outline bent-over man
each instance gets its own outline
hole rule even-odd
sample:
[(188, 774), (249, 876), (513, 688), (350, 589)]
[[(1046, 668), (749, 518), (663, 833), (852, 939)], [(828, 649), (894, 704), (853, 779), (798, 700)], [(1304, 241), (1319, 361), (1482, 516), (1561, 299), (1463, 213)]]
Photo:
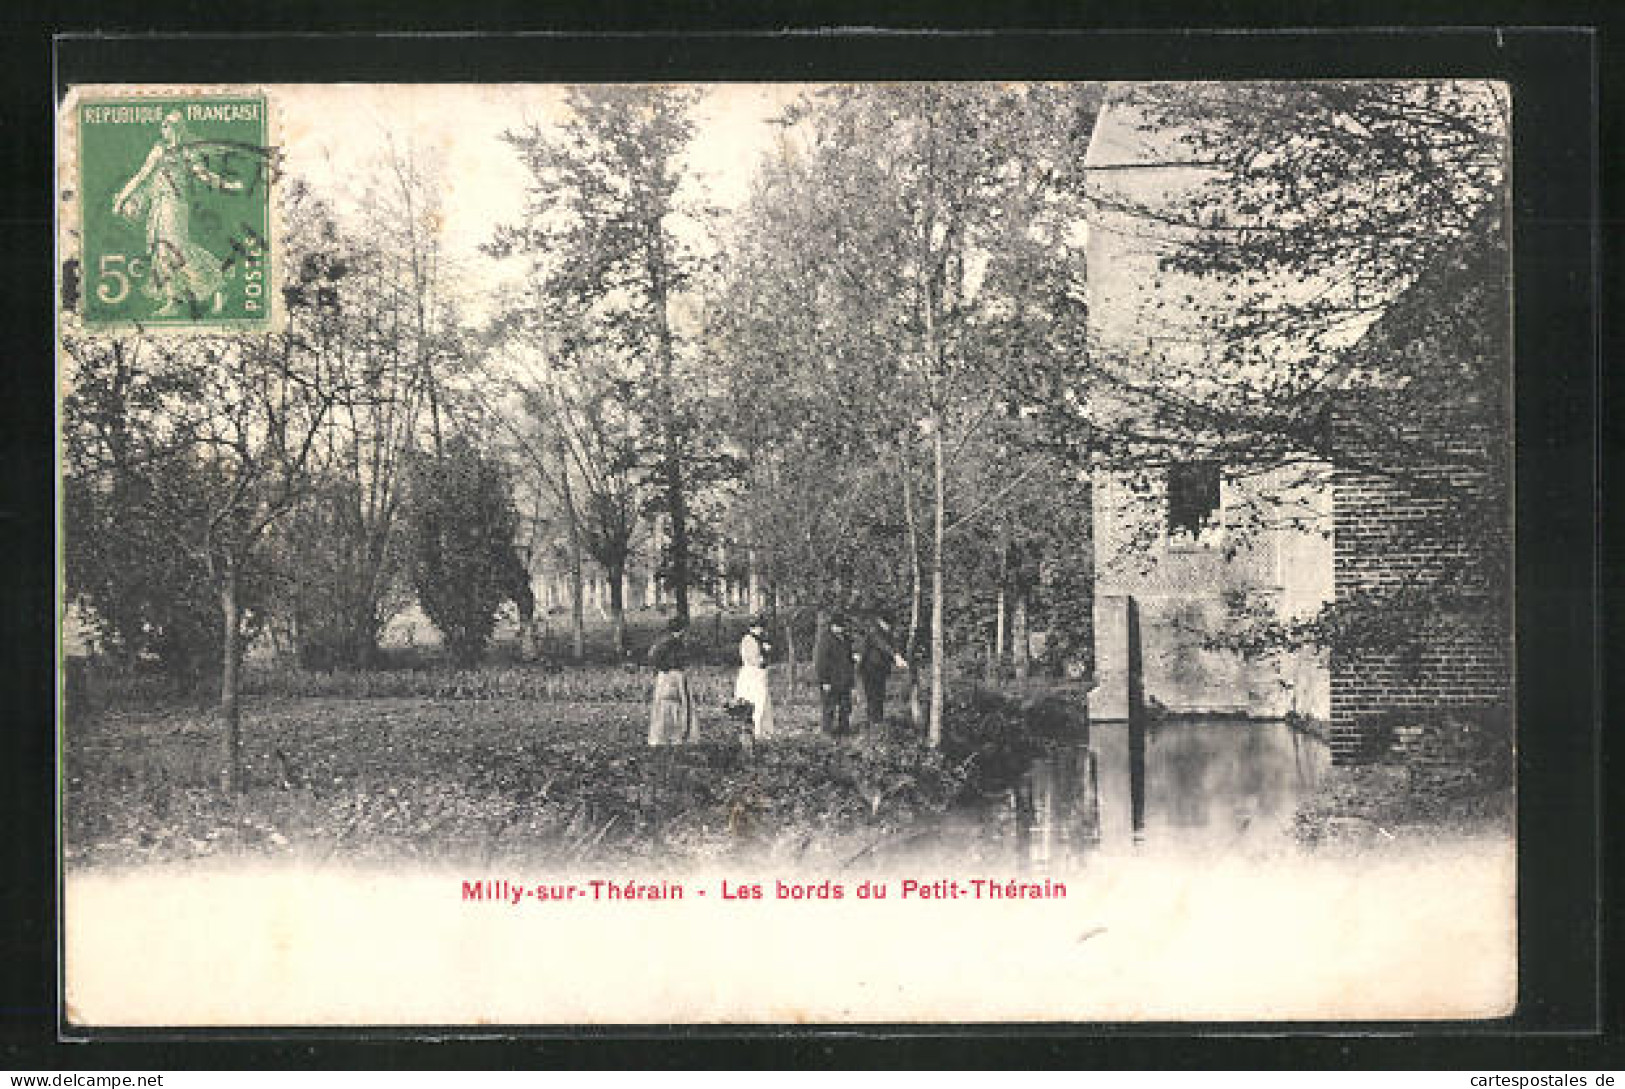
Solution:
[(906, 661), (898, 652), (893, 641), (890, 625), (882, 618), (875, 617), (863, 628), (858, 641), (856, 670), (863, 690), (867, 723), (870, 729), (884, 724), (886, 691), (890, 673), (895, 664), (899, 669), (907, 665)]

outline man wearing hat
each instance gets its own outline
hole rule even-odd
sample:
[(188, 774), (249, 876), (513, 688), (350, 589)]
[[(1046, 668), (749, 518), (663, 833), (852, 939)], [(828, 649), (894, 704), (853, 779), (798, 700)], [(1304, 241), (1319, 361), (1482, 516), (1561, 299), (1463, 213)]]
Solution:
[(814, 652), (814, 668), (821, 695), (821, 727), (824, 733), (833, 737), (841, 737), (850, 732), (851, 695), (855, 677), (853, 652), (845, 617), (834, 613), (816, 641)]
[(872, 729), (883, 726), (885, 718), (885, 698), (889, 676), (894, 665), (899, 668), (906, 667), (907, 662), (897, 650), (889, 623), (882, 617), (870, 616), (867, 623), (862, 626), (855, 655), (857, 659), (856, 670), (864, 692), (867, 725)]

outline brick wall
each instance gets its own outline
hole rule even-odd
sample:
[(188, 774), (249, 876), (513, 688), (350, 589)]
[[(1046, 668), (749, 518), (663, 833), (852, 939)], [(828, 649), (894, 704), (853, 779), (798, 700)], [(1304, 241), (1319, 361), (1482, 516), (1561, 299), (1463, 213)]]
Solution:
[(1345, 608), (1359, 601), (1365, 610), (1364, 627), (1335, 645), (1330, 659), (1333, 760), (1345, 764), (1374, 755), (1367, 740), (1379, 721), (1402, 739), (1425, 722), (1458, 717), (1469, 721), (1503, 714), (1510, 700), (1512, 660), (1504, 583), (1510, 568), (1504, 555), (1510, 537), (1485, 532), (1506, 504), (1488, 469), (1508, 439), (1504, 433), (1487, 433), (1447, 419), (1372, 427), (1373, 419), (1401, 419), (1402, 404), (1392, 414), (1375, 412), (1364, 404), (1357, 419), (1345, 413), (1334, 414), (1334, 436), (1346, 465), (1333, 484), (1333, 576), (1336, 601)]

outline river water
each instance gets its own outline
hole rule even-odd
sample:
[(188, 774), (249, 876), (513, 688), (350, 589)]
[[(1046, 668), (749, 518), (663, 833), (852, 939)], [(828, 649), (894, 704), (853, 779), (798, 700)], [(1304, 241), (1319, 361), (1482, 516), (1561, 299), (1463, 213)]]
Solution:
[(1289, 840), (1297, 804), (1314, 790), (1331, 761), (1327, 744), (1282, 722), (1227, 719), (1184, 719), (1149, 724), (1144, 735), (1143, 776), (1136, 774), (1135, 748), (1126, 723), (1093, 723), (1087, 743), (1057, 745), (1032, 763), (1002, 801), (1007, 812), (994, 822), (1006, 844), (1035, 869), (1058, 868), (1083, 860), (1089, 853), (1139, 849), (1229, 852), (1271, 847)]

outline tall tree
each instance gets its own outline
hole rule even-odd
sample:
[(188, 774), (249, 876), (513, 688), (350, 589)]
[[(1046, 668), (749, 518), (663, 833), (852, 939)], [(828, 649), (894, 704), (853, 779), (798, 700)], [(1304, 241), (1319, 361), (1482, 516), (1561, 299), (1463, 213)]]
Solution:
[(683, 372), (683, 338), (677, 307), (701, 266), (692, 243), (710, 213), (681, 197), (685, 153), (693, 134), (692, 93), (664, 87), (606, 86), (573, 89), (567, 100), (569, 119), (554, 129), (535, 125), (507, 136), (533, 175), (523, 222), (498, 231), (494, 251), (529, 255), (540, 298), (537, 326), (557, 324), (591, 340), (593, 347), (638, 362), (641, 380), (620, 390), (648, 423), (642, 457), (649, 464), (667, 529), (665, 567), (679, 617), (688, 617), (691, 574), (690, 503), (698, 434)]
[(1446, 261), (1467, 241), (1498, 236), (1504, 225), (1510, 104), (1506, 87), (1488, 82), (1418, 80), (1216, 84), (1150, 84), (1122, 88), (1112, 108), (1157, 149), (1156, 156), (1195, 163), (1186, 175), (1151, 174), (1148, 184), (1128, 184), (1104, 162), (1089, 180), (1088, 198), (1099, 211), (1137, 219), (1166, 273), (1194, 278), (1220, 290), (1197, 295), (1184, 315), (1167, 309), (1164, 318), (1213, 338), (1218, 364), (1235, 369), (1267, 359), (1297, 364), (1277, 377), (1288, 393), (1323, 376), (1316, 373), (1421, 273)]
[[(924, 561), (910, 566), (930, 580), (931, 741), (940, 743), (945, 687), (948, 544), (956, 480), (973, 438), (1021, 392), (1054, 349), (1082, 339), (1081, 263), (1075, 259), (1076, 200), (1068, 199), (1100, 96), (1094, 87), (997, 87), (937, 84), (832, 89), (789, 111), (782, 155), (750, 207), (742, 239), (759, 236), (753, 270), (735, 276), (735, 327), (751, 345), (741, 353), (762, 368), (792, 368), (816, 391), (806, 399), (823, 410), (803, 430), (823, 432), (859, 459), (899, 466), (905, 537)], [(931, 506), (917, 518), (913, 505), (913, 449), (922, 446)], [(770, 386), (774, 398), (796, 394), (794, 382), (780, 379)]]
[(405, 242), (429, 233), (421, 221), (437, 214), (432, 193), (399, 188), (411, 181), (395, 152), (367, 187), (368, 197), (354, 221), (341, 222), (324, 203), (308, 196), (296, 232), (299, 269), (288, 285), (291, 301), (321, 318), (306, 332), (305, 350), (319, 353), (346, 376), (356, 392), (334, 408), (320, 441), (321, 479), (281, 532), (295, 638), (306, 661), (358, 667), (372, 662), (384, 624), (410, 601), (399, 518), (407, 462), (414, 451), (433, 443), (444, 398), (441, 388), (450, 310), (439, 281), (425, 273), (437, 253), (432, 241)]
[(581, 338), (549, 338), (539, 345), (510, 327), (497, 330), (494, 341), (513, 350), (490, 402), (522, 460), (563, 513), (568, 537), (577, 633), (582, 631), (580, 612), (582, 560), (589, 558), (603, 569), (607, 579), (616, 653), (626, 651), (624, 580), (646, 530), (645, 509), (649, 494), (641, 461), (641, 422), (629, 405), (635, 400), (628, 387), (637, 380), (636, 368), (626, 366)]
[[(62, 400), (64, 564), (65, 592), (83, 609), (101, 652), (130, 663), (150, 655), (182, 690), (190, 690), (219, 664), (223, 632), (218, 595), (194, 545), (203, 538), (210, 484), (207, 463), (194, 455), (192, 435), (182, 429), (181, 406), (195, 398), (197, 374), (179, 355), (180, 344), (131, 338), (100, 340), (69, 336), (63, 354), (68, 385)], [(263, 615), (268, 582), (259, 569), (243, 592), (245, 613)]]
[[(263, 582), (275, 550), (275, 527), (311, 496), (325, 476), (326, 437), (336, 412), (375, 396), (366, 379), (346, 364), (329, 266), (308, 257), (327, 252), (324, 215), (305, 187), (291, 184), (283, 191), (284, 220), (294, 226), (287, 240), (291, 273), (285, 292), (286, 328), (264, 337), (203, 336), (164, 343), (70, 335), (64, 339), (71, 462), (66, 472), (100, 495), (139, 496), (150, 530), (207, 585), (219, 618), (214, 650), (220, 665), (220, 707), (224, 730), (225, 779), (232, 792), (243, 786), (239, 669), (245, 640), (264, 600)], [(123, 408), (116, 420), (72, 407), (77, 391), (124, 390)], [(109, 404), (98, 395), (83, 402), (85, 409)], [(83, 530), (70, 524), (69, 537)]]

